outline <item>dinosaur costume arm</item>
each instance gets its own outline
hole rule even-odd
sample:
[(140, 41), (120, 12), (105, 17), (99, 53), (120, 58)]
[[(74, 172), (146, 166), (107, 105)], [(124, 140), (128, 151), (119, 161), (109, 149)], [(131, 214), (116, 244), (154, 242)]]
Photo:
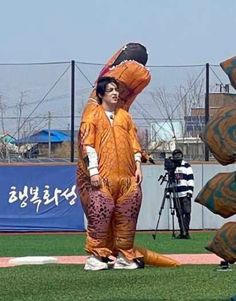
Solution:
[(82, 122), (80, 127), (79, 134), (80, 146), (82, 153), (82, 157), (84, 158), (88, 156), (87, 150), (86, 147), (89, 146), (93, 147), (94, 149), (95, 141), (95, 136), (96, 132), (95, 127), (92, 123), (84, 122)]
[[(138, 154), (139, 152), (141, 155), (141, 147), (138, 141), (137, 129), (135, 124), (132, 119), (130, 115), (127, 116), (129, 116), (130, 128), (129, 132), (132, 142), (132, 143), (134, 154)], [(140, 160), (141, 162), (141, 159)]]

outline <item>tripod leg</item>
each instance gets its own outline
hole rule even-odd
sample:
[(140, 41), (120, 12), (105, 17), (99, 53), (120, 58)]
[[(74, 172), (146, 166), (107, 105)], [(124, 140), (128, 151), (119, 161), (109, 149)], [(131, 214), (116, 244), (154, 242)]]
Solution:
[(174, 185), (172, 186), (173, 190), (173, 195), (175, 208), (178, 219), (179, 224), (180, 228), (180, 232), (184, 235), (186, 235), (186, 231), (184, 223), (183, 215), (181, 206), (180, 201), (178, 194), (176, 190), (176, 186)]
[(174, 204), (172, 203), (174, 203), (172, 198), (170, 198), (170, 207), (172, 218), (172, 237), (175, 238), (176, 237), (175, 233), (174, 220), (174, 215), (175, 213), (174, 208)]
[(178, 219), (180, 228), (180, 232), (184, 235), (186, 235), (186, 231), (184, 223), (183, 215), (181, 207), (180, 200), (178, 196), (176, 196), (175, 200), (174, 198), (175, 204), (175, 206)]
[(167, 189), (165, 188), (164, 194), (160, 208), (159, 213), (159, 215), (155, 230), (154, 234), (152, 236), (155, 241), (156, 237), (156, 236), (160, 220), (162, 211), (164, 209), (165, 201), (166, 197)]

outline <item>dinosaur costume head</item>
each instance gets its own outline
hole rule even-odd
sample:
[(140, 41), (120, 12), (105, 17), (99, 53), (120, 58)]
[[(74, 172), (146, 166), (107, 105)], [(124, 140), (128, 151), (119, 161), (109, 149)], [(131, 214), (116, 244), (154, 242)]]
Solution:
[[(149, 83), (151, 78), (150, 73), (145, 66), (148, 58), (148, 55), (145, 47), (138, 43), (128, 43), (113, 55), (107, 62), (99, 74), (98, 78), (100, 77), (109, 76), (114, 77), (119, 83), (119, 106), (128, 111), (131, 105), (136, 97)], [(97, 99), (95, 91), (94, 89), (91, 94), (89, 99), (88, 104), (97, 104)]]

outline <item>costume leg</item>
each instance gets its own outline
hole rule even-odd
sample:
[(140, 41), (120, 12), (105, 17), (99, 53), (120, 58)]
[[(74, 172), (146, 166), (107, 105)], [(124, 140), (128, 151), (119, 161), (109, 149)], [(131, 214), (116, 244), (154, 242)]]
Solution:
[(96, 256), (107, 257), (112, 254), (112, 246), (113, 244), (110, 240), (109, 242), (111, 222), (114, 206), (114, 201), (111, 196), (107, 194), (103, 191), (91, 188), (89, 193), (90, 199), (86, 207), (86, 216), (88, 221), (86, 246), (85, 247), (86, 251), (95, 255)]
[(102, 189), (95, 189), (91, 187), (90, 178), (83, 170), (81, 167), (77, 171), (77, 182), (78, 190), (82, 206), (88, 222), (87, 227), (87, 236), (85, 249), (88, 253), (93, 254), (96, 256), (106, 257), (111, 255), (113, 247), (112, 232), (112, 217), (114, 206), (114, 200), (110, 193), (109, 189), (103, 185)]
[(143, 256), (138, 250), (134, 250), (133, 247), (134, 240), (138, 216), (140, 209), (141, 204), (142, 196), (141, 188), (135, 182), (135, 180), (132, 181), (121, 181), (120, 188), (120, 194), (116, 202), (114, 212), (114, 247), (117, 252), (121, 252), (128, 260), (132, 260), (135, 258), (142, 258)]

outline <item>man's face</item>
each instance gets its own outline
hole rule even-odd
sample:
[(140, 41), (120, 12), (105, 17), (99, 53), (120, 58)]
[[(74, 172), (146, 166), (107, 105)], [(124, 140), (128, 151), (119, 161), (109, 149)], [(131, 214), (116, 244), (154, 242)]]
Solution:
[(184, 156), (180, 153), (177, 153), (173, 155), (173, 160), (176, 161), (182, 161), (183, 157)]
[(119, 91), (117, 85), (114, 83), (109, 83), (106, 87), (105, 93), (103, 97), (102, 98), (103, 103), (107, 105), (108, 106), (117, 104), (119, 99)]

